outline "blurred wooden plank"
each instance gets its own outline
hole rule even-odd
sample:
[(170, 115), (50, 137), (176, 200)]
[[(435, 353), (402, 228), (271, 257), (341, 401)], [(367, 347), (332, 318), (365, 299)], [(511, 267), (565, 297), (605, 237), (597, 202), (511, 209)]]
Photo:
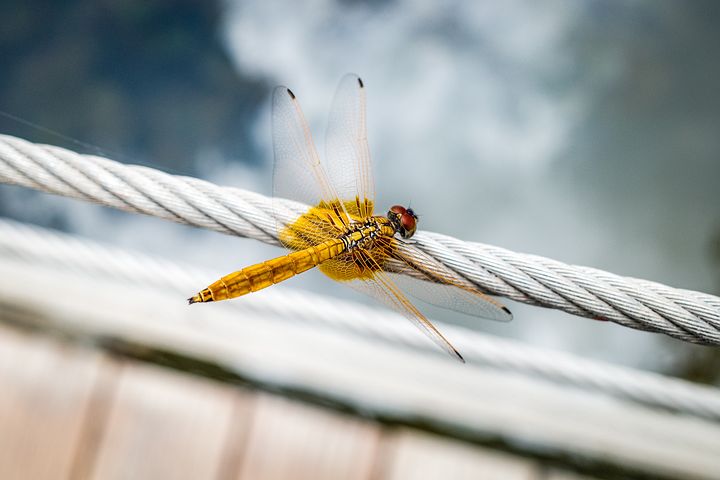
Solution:
[(417, 480), (445, 478), (474, 480), (478, 479), (489, 480), (540, 480), (538, 465), (519, 456), (514, 456), (448, 439), (404, 428), (384, 442), (391, 453), (385, 459), (385, 472), (378, 474), (379, 478), (390, 480), (401, 480), (410, 479)]
[(259, 396), (242, 468), (238, 478), (245, 480), (325, 480), (354, 480), (366, 480), (372, 472), (379, 438), (380, 428), (372, 422), (355, 420), (350, 417), (321, 410), (267, 395)]
[(217, 480), (231, 480), (236, 478), (242, 464), (248, 442), (248, 438), (255, 408), (255, 402), (258, 397), (257, 394), (246, 393), (242, 395), (236, 395), (233, 404), (232, 420), (229, 424), (222, 457), (218, 470)]
[(129, 364), (123, 369), (97, 459), (91, 477), (98, 479), (155, 478), (190, 479), (215, 478), (223, 461), (224, 445), (229, 433), (231, 422), (238, 418), (234, 413), (234, 404), (240, 398), (235, 388), (219, 386), (208, 381), (164, 369), (136, 364)]
[(0, 479), (48, 479), (67, 478), (70, 474), (76, 449), (81, 434), (84, 416), (92, 395), (95, 381), (103, 364), (101, 355), (87, 350), (61, 344), (51, 339), (31, 336), (0, 326)]
[(111, 357), (105, 357), (103, 363), (101, 371), (95, 383), (92, 396), (86, 410), (81, 433), (78, 443), (70, 478), (75, 479), (84, 479), (89, 478), (97, 458), (109, 415), (115, 396), (122, 366), (121, 362)]

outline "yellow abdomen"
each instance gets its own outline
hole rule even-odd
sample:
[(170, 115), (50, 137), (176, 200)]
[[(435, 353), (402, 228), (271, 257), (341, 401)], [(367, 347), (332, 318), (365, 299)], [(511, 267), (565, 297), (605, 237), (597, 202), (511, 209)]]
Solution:
[(335, 257), (345, 251), (345, 245), (341, 239), (332, 239), (317, 245), (248, 267), (225, 276), (218, 280), (196, 295), (189, 299), (189, 303), (217, 301), (238, 297), (270, 286), (288, 279), (298, 274), (313, 268), (322, 262)]

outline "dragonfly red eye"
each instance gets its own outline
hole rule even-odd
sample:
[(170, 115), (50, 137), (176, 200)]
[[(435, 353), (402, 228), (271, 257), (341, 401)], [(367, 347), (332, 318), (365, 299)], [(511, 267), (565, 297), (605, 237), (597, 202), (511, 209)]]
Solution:
[(416, 228), (416, 218), (410, 214), (406, 213), (401, 216), (401, 224), (406, 230), (410, 232), (414, 232)]
[(390, 208), (390, 211), (398, 214), (402, 216), (402, 215), (406, 214), (407, 210), (403, 207), (399, 205), (395, 205)]

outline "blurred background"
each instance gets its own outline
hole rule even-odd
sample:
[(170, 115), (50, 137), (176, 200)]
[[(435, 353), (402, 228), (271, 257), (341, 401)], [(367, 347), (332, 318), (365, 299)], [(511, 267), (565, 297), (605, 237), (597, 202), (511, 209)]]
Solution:
[[(321, 153), (326, 117), (336, 84), (345, 72), (359, 73), (367, 85), (369, 135), (380, 205), (410, 203), (421, 216), (420, 227), (461, 238), (709, 293), (720, 294), (720, 148), (719, 31), (720, 4), (710, 1), (569, 1), (450, 2), (319, 0), (309, 1), (37, 1), (3, 0), (0, 4), (0, 132), (72, 149), (270, 194), (272, 181), (269, 100), (272, 87), (285, 83), (298, 95)], [(279, 250), (252, 242), (8, 186), (0, 186), (0, 216), (74, 233), (108, 243), (228, 272), (278, 254)], [(707, 383), (720, 384), (720, 356), (717, 350), (543, 309), (511, 304), (516, 321), (500, 325), (429, 309), (432, 317), (524, 342)], [(277, 288), (311, 289), (361, 301), (356, 295), (312, 272)]]

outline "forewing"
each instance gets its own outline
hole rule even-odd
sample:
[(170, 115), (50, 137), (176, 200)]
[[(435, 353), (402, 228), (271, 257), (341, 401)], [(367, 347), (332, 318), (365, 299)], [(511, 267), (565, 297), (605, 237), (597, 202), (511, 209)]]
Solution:
[(366, 124), (366, 100), (364, 84), (360, 78), (352, 73), (343, 77), (334, 96), (326, 134), (326, 169), (331, 182), (341, 199), (347, 202), (347, 210), (352, 215), (364, 218), (372, 216), (375, 196), (373, 176), (368, 144)]
[(339, 280), (344, 284), (373, 297), (404, 316), (420, 329), (427, 337), (453, 357), (465, 362), (463, 358), (447, 339), (436, 328), (403, 294), (387, 273), (382, 270), (369, 251), (360, 249), (354, 251), (324, 262), (320, 266), (321, 271), (332, 278)]
[(338, 194), (325, 171), (315, 148), (309, 128), (295, 95), (285, 87), (276, 87), (273, 93), (272, 106), (272, 132), (274, 153), (273, 193), (275, 198), (284, 198), (297, 201), (310, 206), (317, 206), (322, 203), (329, 208), (338, 208), (345, 221), (349, 221), (343, 204), (338, 201)]

